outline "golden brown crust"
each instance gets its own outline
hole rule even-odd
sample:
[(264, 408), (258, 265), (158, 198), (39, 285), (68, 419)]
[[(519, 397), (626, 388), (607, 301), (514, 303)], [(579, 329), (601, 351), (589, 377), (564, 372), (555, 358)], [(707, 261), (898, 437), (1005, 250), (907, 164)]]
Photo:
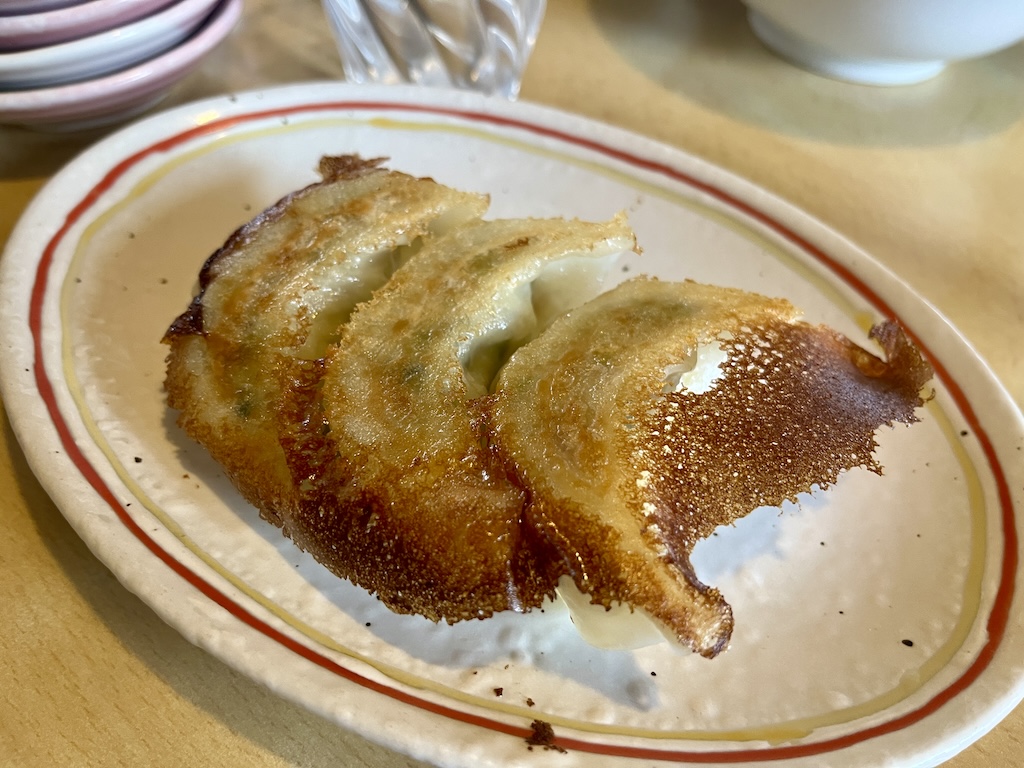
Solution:
[(180, 411), (179, 424), (220, 462), (239, 490), (272, 521), (280, 524), (283, 510), (295, 504), (295, 489), (278, 438), (276, 419), (283, 395), (280, 383), (290, 381), (303, 360), (318, 358), (353, 307), (382, 285), (423, 236), (480, 215), (486, 209), (487, 199), (379, 168), (380, 161), (349, 156), (324, 158), (320, 164), (324, 180), (289, 194), (237, 230), (203, 265), (199, 274), (199, 292), (182, 315), (171, 324), (163, 340), (170, 346), (166, 384), (169, 405)]
[[(889, 359), (879, 359), (829, 329), (795, 321), (795, 309), (788, 303), (734, 290), (696, 284), (635, 279), (583, 306), (553, 325), (540, 339), (518, 351), (502, 372), (487, 415), (497, 453), (530, 492), (525, 522), (544, 532), (580, 591), (607, 608), (619, 602), (643, 609), (701, 655), (714, 656), (727, 645), (734, 619), (721, 593), (699, 582), (688, 559), (695, 544), (720, 526), (730, 524), (759, 506), (776, 506), (816, 487), (828, 487), (846, 469), (862, 466), (876, 471), (874, 431), (882, 424), (913, 421), (920, 390), (932, 372), (895, 324), (881, 324), (874, 333), (883, 343)], [(665, 370), (713, 344), (724, 353), (720, 377), (707, 391), (666, 388)]]
[[(709, 286), (634, 280), (592, 301), (610, 258), (637, 245), (623, 218), (599, 224), (560, 220), (482, 221), (486, 199), (382, 169), (379, 161), (346, 156), (321, 161), (322, 182), (289, 195), (238, 230), (202, 267), (197, 296), (168, 330), (167, 397), (185, 431), (209, 450), (243, 494), (300, 546), (340, 576), (371, 590), (393, 609), (449, 622), (538, 607), (565, 574), (602, 606), (622, 601), (645, 611), (697, 652), (712, 657), (726, 647), (732, 628), (732, 613), (720, 592), (700, 582), (688, 561), (695, 542), (762, 505), (776, 505), (857, 465), (876, 471), (874, 431), (881, 424), (912, 420), (930, 369), (895, 324), (884, 324), (873, 332), (888, 356), (881, 360), (828, 329), (801, 324), (787, 302)], [(721, 378), (704, 394), (665, 386), (666, 371), (713, 341), (726, 353)]]
[[(557, 265), (560, 275), (567, 258), (598, 265), (634, 244), (632, 233), (620, 218), (604, 224), (552, 220), (474, 221), (426, 244), (374, 297), (356, 310), (327, 359), (313, 407), (321, 409), (323, 429), (327, 431), (325, 469), (293, 467), (294, 472), (309, 479), (300, 504), (286, 525), (303, 533), (303, 546), (347, 577), (371, 589), (394, 609), (451, 621), (487, 616), (497, 610), (536, 608), (554, 590), (544, 551), (538, 552), (535, 533), (521, 524), (524, 494), (491, 459), (471, 402), (475, 386), (485, 391), (493, 374), (481, 361), (492, 348), (520, 342), (542, 329), (536, 284), (544, 282), (548, 266)], [(342, 530), (350, 561), (336, 562), (332, 552)], [(571, 302), (598, 292), (599, 280), (581, 295), (577, 279)]]

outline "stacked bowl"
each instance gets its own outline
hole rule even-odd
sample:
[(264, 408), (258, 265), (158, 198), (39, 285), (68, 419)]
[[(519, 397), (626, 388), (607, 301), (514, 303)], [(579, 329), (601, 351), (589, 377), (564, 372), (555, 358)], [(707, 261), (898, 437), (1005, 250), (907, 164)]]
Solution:
[(0, 0), (0, 123), (59, 129), (79, 129), (120, 122), (149, 108), (159, 100), (230, 32), (240, 16), (242, 0)]

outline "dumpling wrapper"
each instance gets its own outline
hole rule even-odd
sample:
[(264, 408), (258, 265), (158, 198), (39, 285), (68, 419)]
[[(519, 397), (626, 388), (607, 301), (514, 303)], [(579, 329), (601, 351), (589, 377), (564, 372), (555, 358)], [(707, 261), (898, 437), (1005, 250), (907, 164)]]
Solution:
[(199, 275), (199, 291), (186, 311), (173, 322), (162, 340), (171, 346), (165, 383), (170, 407), (179, 409), (178, 424), (194, 439), (204, 445), (242, 493), (268, 519), (280, 525), (282, 508), (295, 503), (294, 485), (278, 440), (277, 423), (284, 385), (312, 360), (321, 356), (357, 304), (368, 299), (417, 248), (421, 240), (484, 214), (488, 198), (378, 167), (380, 160), (363, 160), (354, 156), (324, 157), (319, 164), (322, 181), (291, 193), (236, 231), (204, 264)]
[(624, 216), (601, 224), (557, 219), (474, 221), (427, 242), (374, 296), (355, 311), (319, 370), (290, 388), (293, 398), (279, 425), (294, 476), (302, 492), (300, 508), (283, 523), (297, 543), (338, 574), (371, 591), (394, 610), (449, 621), (486, 617), (501, 610), (529, 610), (553, 595), (556, 578), (546, 548), (522, 522), (524, 492), (492, 458), (475, 403), (489, 391), (493, 377), (512, 350), (543, 332), (552, 319), (599, 293), (611, 262), (637, 245)]
[[(798, 323), (789, 303), (726, 289), (639, 279), (591, 301), (615, 257), (637, 245), (623, 216), (601, 224), (559, 220), (482, 221), (488, 199), (376, 167), (378, 162), (346, 156), (323, 158), (323, 182), (291, 194), (237, 231), (202, 267), (198, 296), (168, 330), (167, 397), (185, 431), (207, 448), (246, 498), (332, 571), (375, 593), (392, 609), (450, 622), (537, 607), (569, 581), (596, 606), (622, 606), (649, 616), (664, 633), (708, 657), (722, 651), (732, 629), (731, 611), (720, 594), (695, 578), (688, 558), (695, 542), (760, 505), (780, 503), (857, 465), (875, 470), (873, 433), (880, 424), (911, 420), (930, 370), (894, 324), (875, 330), (888, 358), (883, 362), (831, 331)], [(720, 376), (691, 373), (701, 350), (720, 359)]]
[[(543, 538), (579, 591), (606, 609), (621, 603), (645, 612), (667, 635), (709, 658), (726, 648), (734, 625), (731, 609), (719, 591), (698, 581), (688, 558), (696, 542), (761, 506), (775, 506), (817, 486), (825, 489), (845, 470), (859, 466), (877, 472), (874, 432), (883, 424), (912, 421), (931, 370), (895, 324), (884, 323), (872, 331), (888, 357), (883, 362), (830, 329), (797, 321), (795, 308), (787, 302), (727, 288), (635, 278), (575, 310), (514, 354), (501, 373), (486, 413), (494, 449), (528, 493), (523, 523)], [(721, 349), (720, 376), (693, 390), (673, 385), (701, 348)]]

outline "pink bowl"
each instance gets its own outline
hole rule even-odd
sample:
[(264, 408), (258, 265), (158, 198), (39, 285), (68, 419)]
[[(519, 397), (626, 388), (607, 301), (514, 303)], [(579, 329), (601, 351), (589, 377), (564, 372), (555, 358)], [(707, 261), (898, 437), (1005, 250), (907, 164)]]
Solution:
[(0, 93), (0, 123), (64, 131), (84, 129), (121, 122), (150, 108), (166, 96), (171, 87), (195, 68), (203, 57), (227, 36), (240, 17), (243, 0), (222, 0), (212, 14), (195, 34), (180, 45), (157, 57), (131, 68), (100, 78), (63, 86)]
[(88, 0), (0, 0), (0, 17), (19, 14), (36, 13), (83, 3)]
[(178, 0), (160, 11), (137, 21), (92, 35), (59, 44), (11, 52), (0, 52), (0, 91), (8, 91), (55, 86), (94, 79), (146, 61), (178, 45), (200, 28), (220, 0)]
[[(169, 5), (176, 0), (93, 0), (51, 10), (36, 11), (41, 4), (34, 0), (30, 0), (23, 6), (32, 8), (33, 12), (12, 16), (0, 15), (0, 51), (20, 50), (63, 42), (99, 32), (132, 22)], [(0, 14), (5, 12), (4, 0), (0, 0)]]

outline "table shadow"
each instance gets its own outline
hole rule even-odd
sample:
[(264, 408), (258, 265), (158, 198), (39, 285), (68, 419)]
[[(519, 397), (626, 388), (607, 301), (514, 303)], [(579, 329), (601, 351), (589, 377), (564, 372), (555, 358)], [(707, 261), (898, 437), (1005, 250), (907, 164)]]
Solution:
[[(747, 25), (745, 9), (738, 0), (637, 0), (628, 4), (615, 0), (590, 0), (591, 12), (600, 31), (623, 60), (671, 92), (742, 121), (785, 135), (832, 143), (872, 146), (930, 146), (979, 141), (1017, 122), (1024, 113), (1024, 43), (983, 58), (951, 64), (940, 76), (921, 84), (896, 87), (878, 87), (839, 82), (803, 70), (778, 57), (761, 44)], [(642, 49), (631, 42), (639, 38), (646, 40)]]

